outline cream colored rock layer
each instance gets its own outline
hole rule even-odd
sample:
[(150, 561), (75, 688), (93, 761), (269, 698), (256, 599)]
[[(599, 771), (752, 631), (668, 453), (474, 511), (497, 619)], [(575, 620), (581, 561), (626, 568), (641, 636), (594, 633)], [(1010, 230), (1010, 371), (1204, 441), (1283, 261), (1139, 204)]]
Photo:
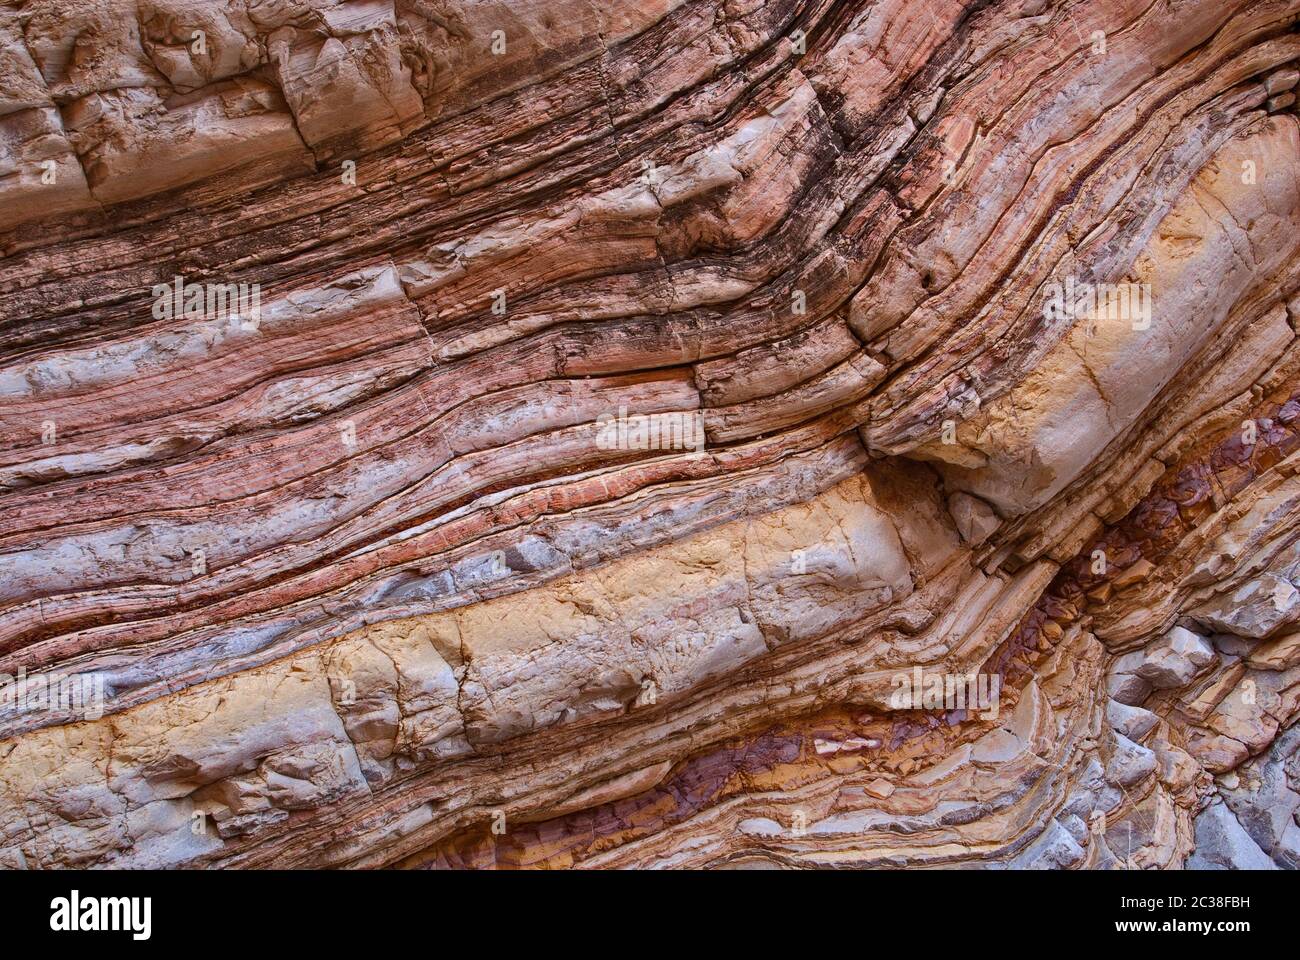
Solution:
[[(908, 562), (895, 527), (876, 504), (865, 478), (856, 476), (814, 500), (755, 520), (738, 522), (529, 591), (442, 614), (390, 622), (338, 638), (304, 654), (198, 686), (101, 720), (41, 730), (0, 744), (0, 820), (4, 842), (1, 862), (16, 865), (115, 863), (136, 866), (177, 864), (220, 851), (223, 839), (368, 790), (404, 770), (558, 724), (635, 709), (637, 702), (674, 696), (722, 673), (731, 673), (783, 644), (821, 636), (908, 595), (913, 588)], [(212, 818), (217, 829), (191, 830), (195, 816)]]
[(1165, 385), (1190, 361), (1236, 305), (1256, 287), (1265, 285), (1300, 253), (1300, 232), (1294, 227), (1300, 206), (1300, 124), (1292, 115), (1265, 119), (1252, 131), (1229, 142), (1197, 176), (1190, 189), (1163, 221), (1122, 282), (1149, 287), (1152, 309), (1147, 328), (1140, 317), (1080, 318), (1025, 380), (957, 428), (958, 443), (928, 442), (915, 454), (939, 462), (949, 483), (992, 502), (1005, 516), (1017, 516), (1042, 505), (1090, 468), (1104, 448), (1136, 422)]

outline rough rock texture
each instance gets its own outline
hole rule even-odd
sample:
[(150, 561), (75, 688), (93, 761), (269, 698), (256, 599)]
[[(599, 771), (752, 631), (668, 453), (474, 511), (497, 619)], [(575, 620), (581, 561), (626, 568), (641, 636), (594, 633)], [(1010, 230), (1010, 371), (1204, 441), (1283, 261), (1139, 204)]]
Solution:
[[(6, 0), (0, 4), (0, 791), (0, 866), (812, 867), (950, 865), (1004, 868), (1296, 867), (1300, 858), (1300, 116), (1300, 0), (530, 0)], [(90, 685), (93, 704), (49, 694), (59, 677)]]

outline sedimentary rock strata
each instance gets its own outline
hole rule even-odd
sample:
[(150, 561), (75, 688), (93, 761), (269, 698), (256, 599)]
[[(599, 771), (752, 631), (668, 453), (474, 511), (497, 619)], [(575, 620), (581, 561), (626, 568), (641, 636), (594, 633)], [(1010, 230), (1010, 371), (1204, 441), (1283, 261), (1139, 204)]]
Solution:
[(882, 0), (539, 0), (7, 1), (0, 10), (0, 866), (17, 867), (680, 867), (1293, 868), (1300, 860), (1300, 125), (1300, 0)]

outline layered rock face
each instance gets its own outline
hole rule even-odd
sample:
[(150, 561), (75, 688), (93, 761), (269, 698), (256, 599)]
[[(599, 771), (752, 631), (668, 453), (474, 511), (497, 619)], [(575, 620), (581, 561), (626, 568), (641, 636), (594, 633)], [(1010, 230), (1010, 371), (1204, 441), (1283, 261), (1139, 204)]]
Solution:
[(0, 865), (11, 867), (700, 867), (1289, 868), (1300, 856), (1300, 145), (1300, 0), (529, 0), (10, 0), (0, 8)]

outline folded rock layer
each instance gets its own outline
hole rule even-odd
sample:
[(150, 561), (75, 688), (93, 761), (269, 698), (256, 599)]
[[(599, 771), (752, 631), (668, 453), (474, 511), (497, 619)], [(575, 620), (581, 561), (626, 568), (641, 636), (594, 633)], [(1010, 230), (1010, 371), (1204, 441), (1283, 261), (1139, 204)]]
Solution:
[(537, 0), (304, 0), (283, 5), (201, 0), (0, 2), (0, 818), (0, 865), (11, 867), (680, 867), (1293, 868), (1300, 861), (1300, 115), (1300, 0), (878, 0)]

